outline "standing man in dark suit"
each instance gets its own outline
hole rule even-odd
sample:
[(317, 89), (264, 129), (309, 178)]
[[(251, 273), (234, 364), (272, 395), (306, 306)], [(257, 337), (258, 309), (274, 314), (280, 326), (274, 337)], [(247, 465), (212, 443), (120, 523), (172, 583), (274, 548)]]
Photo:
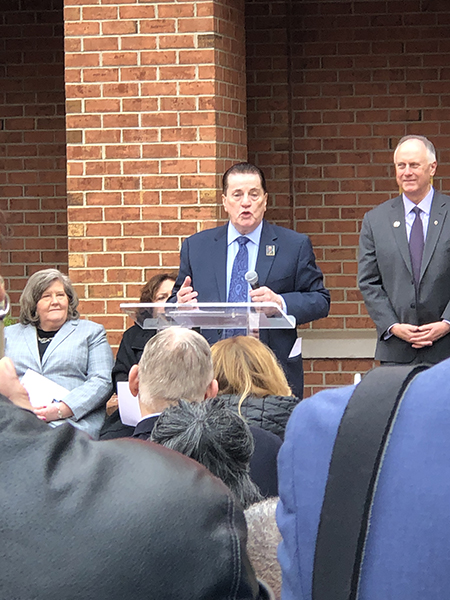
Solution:
[(397, 182), (402, 191), (402, 195), (386, 202), (368, 212), (364, 218), (360, 237), (359, 284), (367, 309), (377, 328), (378, 338), (375, 358), (385, 363), (436, 363), (450, 356), (450, 235), (450, 198), (435, 191), (431, 183), (437, 167), (436, 154), (433, 144), (423, 136), (408, 135), (400, 140), (394, 153), (394, 160)]
[[(173, 290), (173, 297), (178, 303), (195, 302), (216, 302), (237, 301), (274, 302), (288, 314), (294, 315), (298, 325), (328, 316), (330, 296), (323, 284), (323, 276), (316, 264), (311, 242), (307, 236), (266, 222), (263, 218), (267, 202), (267, 188), (264, 175), (260, 169), (250, 163), (240, 163), (231, 167), (223, 176), (223, 205), (230, 219), (227, 225), (197, 233), (185, 240), (181, 249), (179, 274)], [(289, 357), (297, 336), (295, 329), (279, 330), (262, 330), (259, 338), (273, 350), (286, 373), (290, 385), (296, 396), (303, 397), (303, 374), (301, 354)], [(252, 291), (243, 278), (241, 285), (236, 286), (234, 277), (235, 259), (240, 262), (242, 244), (245, 248), (244, 271), (257, 271), (260, 287)], [(213, 343), (219, 339), (219, 332), (209, 331), (204, 333), (209, 342)], [(235, 293), (239, 286), (245, 295), (237, 300)]]

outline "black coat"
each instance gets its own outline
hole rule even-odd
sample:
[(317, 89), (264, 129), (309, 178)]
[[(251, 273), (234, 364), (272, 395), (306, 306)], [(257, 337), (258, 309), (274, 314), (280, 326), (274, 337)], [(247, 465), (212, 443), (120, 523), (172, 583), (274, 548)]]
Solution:
[(155, 329), (142, 329), (139, 325), (135, 324), (124, 332), (117, 354), (115, 363), (112, 372), (112, 378), (115, 392), (117, 393), (117, 382), (122, 381), (128, 381), (128, 375), (131, 367), (139, 362), (146, 344), (157, 332)]
[[(292, 396), (277, 396), (269, 395), (262, 397), (250, 396), (245, 399), (241, 406), (241, 414), (247, 421), (251, 425), (255, 425), (265, 430), (277, 435), (283, 440), (287, 422), (296, 405), (300, 402), (299, 398)], [(229, 406), (237, 411), (240, 395), (225, 394), (220, 396), (224, 398)]]
[(0, 595), (1, 599), (42, 600), (122, 600), (127, 597), (136, 600), (202, 600), (238, 598), (244, 600), (263, 599), (246, 553), (246, 527), (243, 512), (224, 485), (199, 464), (177, 453), (157, 445), (138, 441), (97, 442), (68, 424), (52, 429), (31, 414), (0, 398), (0, 475), (2, 483), (0, 498)]
[[(250, 425), (250, 429), (254, 440), (255, 448), (250, 464), (250, 476), (252, 480), (258, 487), (261, 493), (265, 497), (269, 497), (278, 496), (277, 458), (281, 443), (280, 438), (272, 433), (255, 426)], [(115, 411), (109, 418), (109, 423), (107, 428), (100, 436), (100, 440), (114, 439), (132, 436), (142, 440), (148, 440), (158, 417), (149, 417), (140, 421), (135, 428), (123, 425), (120, 420), (119, 411)]]

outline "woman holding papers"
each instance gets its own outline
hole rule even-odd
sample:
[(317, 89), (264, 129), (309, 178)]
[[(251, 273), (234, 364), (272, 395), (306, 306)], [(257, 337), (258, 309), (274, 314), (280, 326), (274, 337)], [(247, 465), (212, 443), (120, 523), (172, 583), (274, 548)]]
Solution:
[(105, 405), (111, 394), (111, 373), (113, 358), (103, 325), (80, 319), (77, 309), (78, 297), (68, 277), (55, 269), (45, 269), (37, 272), (30, 277), (20, 298), (20, 311), (19, 324), (5, 328), (5, 355), (12, 359), (20, 378), (24, 377), (23, 384), (27, 387), (26, 380), (30, 382), (28, 390), (34, 414), (54, 427), (66, 421), (97, 438), (105, 416)]

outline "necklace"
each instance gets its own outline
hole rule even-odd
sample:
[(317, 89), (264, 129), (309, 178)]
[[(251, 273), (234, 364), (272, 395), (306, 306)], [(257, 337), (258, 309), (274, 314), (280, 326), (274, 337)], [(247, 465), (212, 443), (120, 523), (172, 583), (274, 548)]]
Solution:
[(50, 332), (43, 330), (39, 328), (35, 328), (37, 329), (37, 334), (38, 342), (42, 344), (47, 344), (52, 341), (57, 332), (58, 331), (50, 331)]

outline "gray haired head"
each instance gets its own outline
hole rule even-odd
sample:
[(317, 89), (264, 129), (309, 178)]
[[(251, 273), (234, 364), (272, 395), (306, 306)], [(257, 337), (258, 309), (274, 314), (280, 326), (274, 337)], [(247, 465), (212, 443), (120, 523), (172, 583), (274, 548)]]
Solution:
[(209, 345), (205, 338), (195, 331), (179, 327), (171, 327), (161, 331), (147, 342), (139, 363), (139, 394), (140, 402), (145, 406), (152, 408), (152, 401), (157, 401), (165, 405), (176, 402), (182, 398), (192, 401), (199, 401), (205, 399), (205, 394), (214, 377), (211, 353)]
[(434, 146), (432, 142), (427, 138), (425, 136), (419, 135), (410, 134), (402, 137), (399, 141), (395, 149), (394, 154), (394, 162), (398, 150), (400, 146), (409, 140), (417, 140), (423, 143), (425, 147), (427, 152), (427, 156), (430, 164), (437, 160), (436, 155), (436, 151)]
[(77, 294), (68, 276), (56, 269), (51, 268), (38, 271), (32, 275), (27, 282), (20, 298), (20, 313), (19, 320), (21, 324), (26, 325), (28, 324), (39, 325), (39, 318), (36, 310), (37, 304), (46, 290), (54, 281), (59, 281), (63, 284), (65, 292), (69, 301), (67, 320), (74, 320), (79, 318), (79, 313), (77, 309), (79, 303)]
[(254, 449), (253, 437), (247, 423), (237, 414), (227, 407), (223, 399), (215, 398), (196, 403), (181, 400), (178, 404), (170, 407), (161, 414), (151, 434), (151, 440), (181, 453), (201, 463), (226, 484), (245, 508), (262, 498), (257, 486), (250, 478), (250, 462)]

